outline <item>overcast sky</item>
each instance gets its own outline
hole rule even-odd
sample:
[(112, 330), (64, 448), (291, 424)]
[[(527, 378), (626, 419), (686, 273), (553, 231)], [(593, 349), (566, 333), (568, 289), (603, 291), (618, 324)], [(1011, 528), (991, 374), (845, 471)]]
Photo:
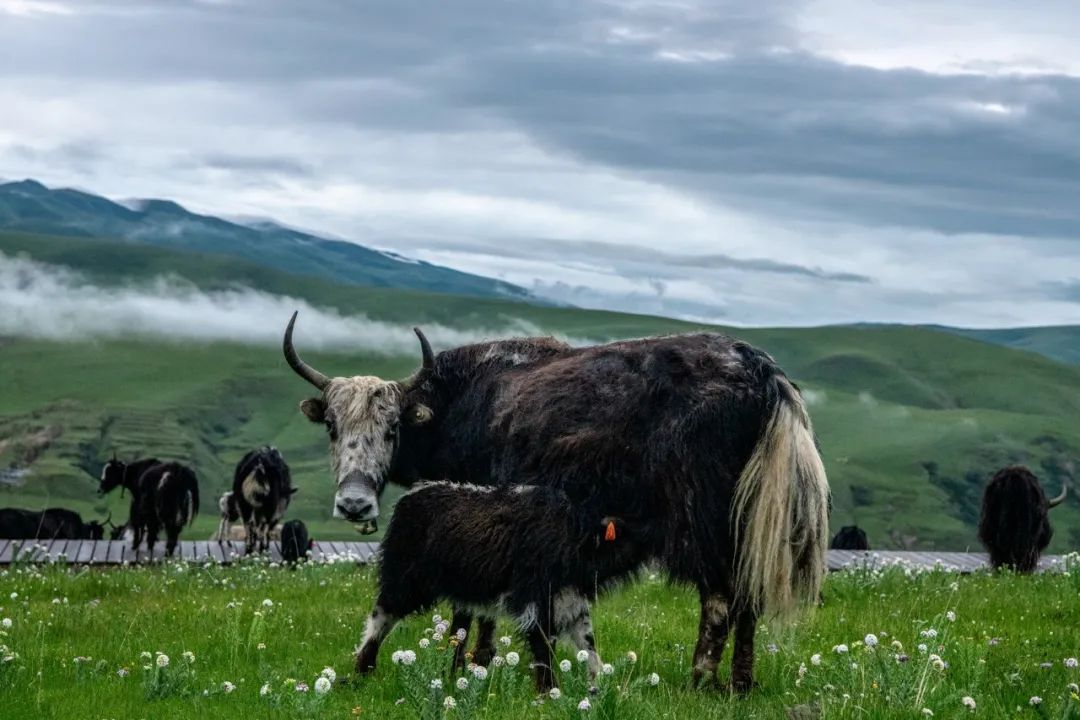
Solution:
[(259, 216), (513, 282), (575, 304), (676, 315), (733, 324), (800, 325), (858, 321), (938, 322), (972, 327), (1080, 323), (1080, 5), (1073, 0), (910, 0), (899, 4), (859, 0), (627, 0), (456, 0), (452, 2), (285, 0), (0, 0), (0, 177), (79, 187), (115, 198), (165, 196), (203, 213)]

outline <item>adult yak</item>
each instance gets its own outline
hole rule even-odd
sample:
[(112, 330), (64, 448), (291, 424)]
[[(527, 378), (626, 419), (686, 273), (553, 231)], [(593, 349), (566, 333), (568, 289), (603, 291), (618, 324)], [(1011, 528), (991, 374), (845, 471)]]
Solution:
[(994, 475), (984, 490), (981, 516), (978, 531), (979, 538), (989, 554), (991, 566), (995, 569), (1009, 567), (1019, 573), (1032, 573), (1037, 567), (1041, 553), (1048, 546), (1053, 534), (1048, 515), (1048, 510), (1062, 503), (1067, 495), (1067, 484), (1063, 478), (1060, 495), (1049, 500), (1035, 475), (1024, 466), (1012, 466), (1001, 469)]
[(701, 617), (693, 670), (695, 682), (713, 679), (730, 628), (736, 630), (730, 687), (743, 693), (752, 686), (753, 640), (758, 617), (790, 615), (799, 600), (816, 600), (824, 573), (829, 489), (805, 407), (799, 392), (768, 355), (743, 342), (713, 333), (642, 339), (576, 349), (548, 338), (497, 341), (465, 346), (435, 354), (418, 329), (423, 366), (407, 380), (396, 382), (373, 377), (328, 377), (300, 360), (293, 346), (294, 313), (285, 332), (283, 350), (291, 368), (321, 392), (300, 405), (306, 417), (328, 428), (336, 485), (333, 515), (373, 527), (387, 481), (408, 486), (420, 479), (445, 479), (458, 483), (551, 485), (564, 491), (574, 503), (601, 506), (606, 514), (654, 521), (658, 540), (642, 550), (642, 561), (657, 557), (675, 580), (692, 583), (700, 593)]

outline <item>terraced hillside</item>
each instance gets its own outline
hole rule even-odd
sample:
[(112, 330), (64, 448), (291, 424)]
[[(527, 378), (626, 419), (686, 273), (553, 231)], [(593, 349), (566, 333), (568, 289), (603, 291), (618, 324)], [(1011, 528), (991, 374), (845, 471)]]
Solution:
[[(924, 328), (876, 327), (730, 330), (771, 353), (807, 391), (834, 493), (834, 526), (858, 521), (876, 546), (960, 549), (975, 545), (974, 526), (982, 483), (989, 472), (1011, 461), (1033, 465), (1051, 491), (1058, 487), (1066, 460), (1080, 457), (1080, 369), (1032, 354)], [(251, 445), (276, 443), (293, 466), (301, 489), (292, 512), (308, 521), (322, 538), (350, 537), (349, 526), (329, 520), (331, 485), (322, 430), (306, 422), (295, 408), (308, 389), (287, 370), (277, 347), (218, 343), (170, 343), (152, 337), (76, 343), (5, 337), (0, 345), (0, 465), (7, 468), (0, 491), (0, 505), (66, 504), (89, 512), (106, 509), (92, 494), (100, 464), (111, 452), (188, 458), (198, 470), (207, 497), (194, 536), (209, 535), (215, 522), (210, 496), (224, 488), (235, 460)], [(238, 283), (395, 323), (438, 323), (458, 327), (499, 327), (514, 318), (546, 331), (595, 340), (685, 330), (696, 326), (657, 318), (334, 285), (311, 281), (233, 261), (99, 243), (12, 235), (0, 237), (0, 253), (24, 252), (41, 260), (78, 268), (103, 286), (151, 276), (166, 268), (205, 289)], [(390, 358), (364, 352), (361, 337), (354, 353), (304, 353), (326, 371), (403, 376), (413, 369), (418, 356)], [(1055, 552), (1080, 547), (1080, 502), (1074, 496), (1055, 512)], [(127, 501), (112, 497), (108, 505), (122, 515)], [(287, 317), (265, 319), (283, 328)]]

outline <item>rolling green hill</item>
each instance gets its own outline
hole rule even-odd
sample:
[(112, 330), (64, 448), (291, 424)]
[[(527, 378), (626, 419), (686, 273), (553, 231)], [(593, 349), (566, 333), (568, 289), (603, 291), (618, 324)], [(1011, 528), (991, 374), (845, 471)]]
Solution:
[[(1011, 461), (1031, 464), (1053, 493), (1058, 488), (1063, 459), (1080, 457), (1080, 367), (923, 327), (829, 327), (806, 329), (742, 329), (729, 331), (767, 350), (806, 389), (834, 494), (833, 526), (856, 522), (866, 529), (874, 546), (961, 549), (976, 546), (974, 529), (982, 483), (990, 472)], [(308, 521), (320, 538), (351, 537), (348, 525), (329, 519), (331, 488), (323, 430), (306, 422), (295, 407), (309, 389), (286, 368), (278, 348), (219, 343), (171, 343), (150, 337), (77, 343), (7, 338), (0, 340), (0, 466), (16, 469), (0, 477), (0, 505), (36, 506), (48, 502), (91, 512), (105, 507), (93, 494), (100, 463), (116, 448), (124, 457), (148, 453), (189, 460), (198, 470), (207, 497), (194, 536), (209, 536), (216, 522), (211, 496), (225, 488), (234, 462), (250, 446), (271, 442), (282, 449), (301, 487), (291, 513)], [(685, 330), (699, 326), (658, 318), (333, 284), (290, 275), (235, 260), (86, 240), (0, 234), (0, 253), (22, 252), (42, 261), (76, 268), (106, 286), (170, 271), (206, 289), (241, 284), (396, 323), (437, 323), (459, 327), (500, 327), (510, 319), (524, 320), (543, 330), (597, 340)], [(364, 353), (361, 337), (354, 353), (304, 353), (325, 372), (403, 376), (413, 369), (419, 357), (387, 358)], [(1053, 516), (1056, 531), (1052, 551), (1080, 548), (1080, 503), (1074, 495)], [(122, 516), (126, 506), (117, 496), (108, 505)], [(287, 317), (265, 319), (283, 327)]]
[(996, 329), (966, 329), (944, 328), (949, 331), (968, 337), (1017, 349), (1038, 353), (1065, 363), (1080, 364), (1080, 326), (1050, 326), (1042, 327)]

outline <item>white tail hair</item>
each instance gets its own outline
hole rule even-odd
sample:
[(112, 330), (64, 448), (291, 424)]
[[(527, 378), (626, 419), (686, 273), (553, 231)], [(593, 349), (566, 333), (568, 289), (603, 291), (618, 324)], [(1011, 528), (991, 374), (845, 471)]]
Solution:
[(736, 535), (736, 600), (746, 604), (765, 617), (778, 620), (789, 619), (800, 602), (817, 600), (826, 568), (829, 491), (826, 473), (815, 443), (811, 422), (800, 394), (784, 376), (776, 375), (778, 397), (765, 430), (738, 480), (733, 505), (733, 519)]

